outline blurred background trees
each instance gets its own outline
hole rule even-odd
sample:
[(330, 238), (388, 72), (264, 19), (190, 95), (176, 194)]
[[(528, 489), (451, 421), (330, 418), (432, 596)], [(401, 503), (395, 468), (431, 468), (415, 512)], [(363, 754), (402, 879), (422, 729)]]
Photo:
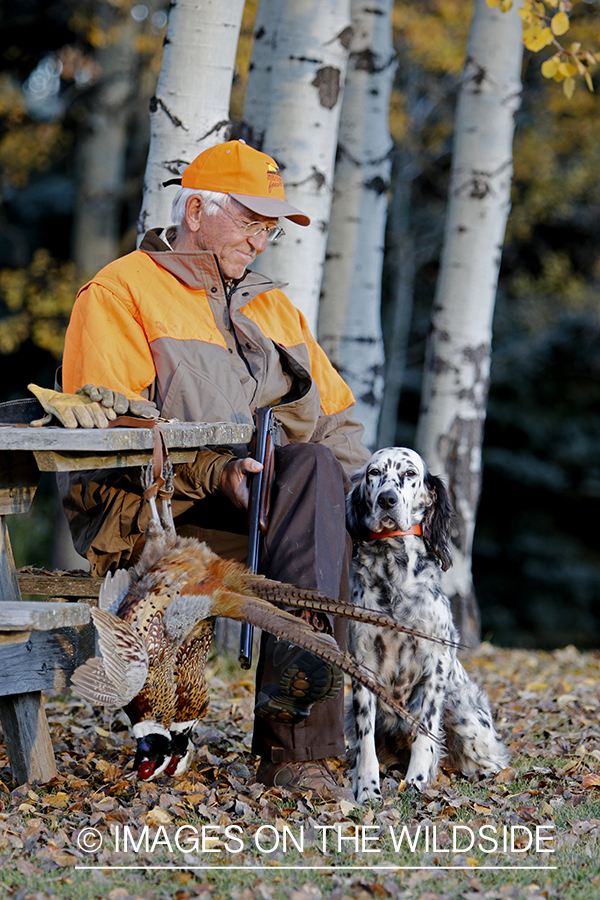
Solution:
[[(493, 324), (493, 349), (484, 442), (482, 492), (474, 538), (473, 578), (485, 636), (505, 645), (560, 646), (568, 642), (596, 647), (600, 636), (600, 550), (592, 524), (600, 493), (600, 326), (598, 295), (600, 276), (600, 186), (596, 176), (600, 153), (600, 120), (597, 97), (552, 43), (538, 54), (525, 50), (522, 103), (516, 118), (512, 204), (502, 258)], [(164, 115), (156, 89), (168, 10), (159, 0), (55, 0), (3, 0), (0, 17), (0, 400), (24, 396), (29, 380), (52, 387), (73, 297), (86, 276), (112, 257), (134, 249), (150, 135), (149, 108)], [(347, 0), (342, 26), (317, 61), (312, 95), (331, 98), (332, 72), (316, 77), (320, 67), (366, 78), (394, 72), (389, 121), (392, 144), (373, 131), (392, 170), (380, 174), (381, 193), (365, 191), (360, 226), (378, 234), (377, 198), (389, 199), (381, 300), (386, 362), (382, 414), (376, 443), (415, 445), (425, 352), (442, 248), (456, 106), (473, 7), (469, 0), (414, 0), (410, 3), (372, 3), (380, 18), (391, 15), (394, 53), (376, 60), (376, 48), (344, 29), (357, 14)], [(258, 61), (266, 26), (255, 25), (257, 2), (248, 0), (243, 7), (227, 127), (237, 137), (252, 117), (285, 147), (278, 116), (265, 124), (255, 93), (245, 91), (253, 52)], [(55, 512), (49, 483), (22, 522), (9, 522), (17, 563), (51, 564)], [(564, 47), (597, 49), (599, 2), (573, 2), (569, 33), (557, 37)], [(351, 148), (353, 108), (343, 109), (337, 165), (371, 163), (378, 155), (364, 141)], [(381, 391), (381, 365), (374, 361), (370, 386), (355, 391), (365, 405)], [(541, 72), (540, 63), (554, 57), (563, 70)], [(327, 234), (330, 213), (312, 213)], [(377, 343), (377, 319), (364, 330)], [(325, 187), (336, 198), (332, 175), (326, 174)], [(263, 87), (262, 100), (281, 102)], [(546, 4), (552, 16), (560, 12), (558, 2)], [(279, 159), (275, 145), (262, 148)], [(353, 341), (360, 340), (354, 314)], [(356, 106), (357, 127), (364, 112)]]

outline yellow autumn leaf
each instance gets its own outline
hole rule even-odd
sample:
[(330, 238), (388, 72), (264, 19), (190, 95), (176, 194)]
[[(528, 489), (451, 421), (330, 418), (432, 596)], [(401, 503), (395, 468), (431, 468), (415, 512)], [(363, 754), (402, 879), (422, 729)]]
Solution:
[(524, 44), (529, 50), (532, 42), (537, 39), (540, 30), (537, 23), (523, 30), (522, 39)]
[(25, 814), (31, 814), (36, 812), (35, 808), (33, 805), (26, 803), (22, 803), (18, 808), (18, 812)]
[(554, 35), (559, 36), (565, 34), (569, 28), (569, 19), (567, 13), (563, 11), (559, 11), (552, 18), (550, 27)]
[(573, 76), (577, 74), (577, 67), (574, 63), (568, 62), (559, 62), (558, 70), (565, 78)]
[(488, 7), (493, 8), (499, 7), (502, 1), (503, 0), (486, 0)]
[(600, 787), (600, 775), (596, 773), (590, 773), (585, 776), (582, 781), (582, 788), (587, 789), (594, 787)]
[(340, 802), (340, 808), (343, 815), (347, 816), (349, 812), (356, 808), (356, 804), (348, 800), (343, 800), (343, 798)]
[(541, 72), (544, 78), (550, 79), (554, 77), (558, 71), (559, 67), (559, 62), (554, 56), (544, 62), (541, 67)]
[(142, 818), (143, 823), (151, 827), (168, 824), (173, 821), (173, 817), (166, 810), (161, 807), (154, 807), (147, 812)]
[(51, 857), (52, 861), (59, 867), (74, 866), (79, 862), (78, 858), (69, 852), (58, 849), (58, 850), (52, 852)]
[(511, 9), (513, 4), (512, 0), (501, 0), (500, 6), (501, 12), (505, 13)]
[(588, 87), (591, 92), (594, 92), (594, 88), (593, 84), (592, 79), (589, 72), (586, 70), (584, 73), (584, 77), (586, 81), (586, 83)]
[(55, 794), (48, 796), (44, 805), (54, 807), (52, 808), (62, 809), (66, 808), (68, 800), (68, 795), (64, 792), (60, 791)]
[(524, 45), (533, 52), (537, 52), (553, 42), (553, 36), (549, 27), (541, 28), (537, 23), (524, 31), (522, 36)]
[(526, 685), (526, 690), (532, 692), (544, 690), (549, 686), (546, 682), (536, 681), (535, 682), (531, 682)]
[(99, 736), (104, 737), (109, 737), (111, 736), (111, 732), (97, 725), (94, 725), (93, 727), (95, 731)]
[(467, 856), (466, 861), (469, 867), (473, 868), (478, 866), (478, 860), (473, 857), (468, 857)]

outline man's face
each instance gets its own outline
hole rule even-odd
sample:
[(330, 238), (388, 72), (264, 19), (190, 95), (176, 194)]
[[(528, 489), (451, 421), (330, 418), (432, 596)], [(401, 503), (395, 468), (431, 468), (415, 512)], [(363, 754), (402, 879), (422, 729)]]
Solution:
[(199, 227), (194, 236), (197, 249), (211, 251), (216, 255), (225, 278), (238, 279), (242, 277), (246, 269), (265, 248), (268, 237), (267, 231), (261, 231), (258, 235), (250, 236), (244, 232), (244, 226), (251, 222), (259, 222), (268, 228), (277, 225), (277, 220), (258, 215), (232, 199), (229, 205), (219, 208), (209, 216), (203, 209), (200, 218)]

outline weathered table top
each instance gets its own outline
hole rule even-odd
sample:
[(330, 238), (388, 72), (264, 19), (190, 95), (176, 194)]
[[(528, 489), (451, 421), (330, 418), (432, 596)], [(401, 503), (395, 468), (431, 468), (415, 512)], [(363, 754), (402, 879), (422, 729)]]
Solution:
[[(103, 429), (68, 429), (61, 427), (0, 426), (0, 513), (26, 511), (2, 506), (2, 489), (13, 490), (30, 484), (37, 483), (40, 471), (62, 472), (135, 466), (146, 464), (154, 446), (155, 427), (118, 427)], [(191, 462), (197, 449), (206, 446), (223, 446), (249, 443), (253, 432), (253, 425), (247, 424), (185, 422), (187, 423), (159, 423), (173, 463)]]
[[(120, 427), (101, 429), (50, 427), (29, 427), (5, 426), (0, 428), (0, 450), (11, 450), (92, 452), (96, 454), (121, 452), (135, 450), (152, 450), (154, 443), (154, 427)], [(160, 423), (168, 448), (196, 448), (209, 445), (243, 444), (251, 440), (253, 425), (240, 424), (187, 422), (183, 423)]]

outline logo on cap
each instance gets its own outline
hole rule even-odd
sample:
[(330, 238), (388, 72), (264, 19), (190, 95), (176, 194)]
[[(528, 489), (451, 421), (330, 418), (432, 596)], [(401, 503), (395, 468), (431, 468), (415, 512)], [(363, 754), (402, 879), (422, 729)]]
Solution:
[(267, 176), (269, 193), (275, 189), (283, 188), (283, 183), (279, 169), (277, 165), (273, 163), (267, 163)]

